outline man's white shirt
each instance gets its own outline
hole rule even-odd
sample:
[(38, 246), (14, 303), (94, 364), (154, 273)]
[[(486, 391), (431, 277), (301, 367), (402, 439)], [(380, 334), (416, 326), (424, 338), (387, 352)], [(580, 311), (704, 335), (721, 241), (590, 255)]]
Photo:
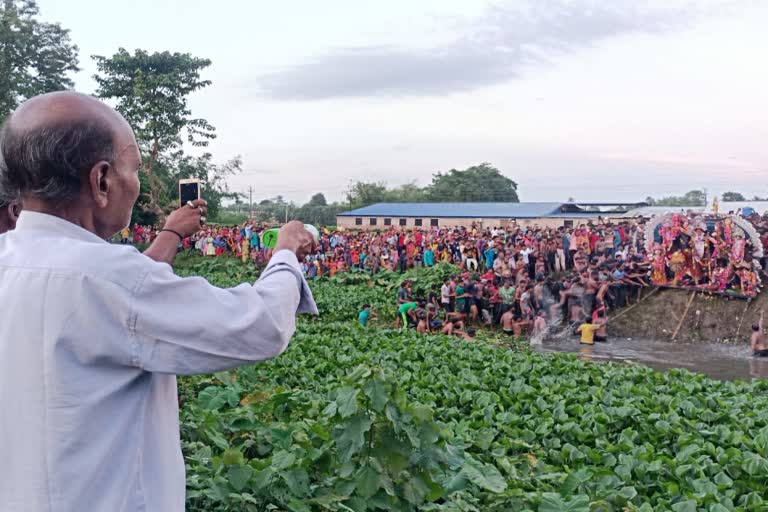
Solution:
[(130, 246), (110, 244), (78, 226), (54, 216), (22, 211), (16, 230), (0, 236), (0, 390), (0, 450), (6, 470), (0, 480), (0, 509), (5, 512), (156, 511), (183, 511), (185, 496), (185, 471), (180, 447), (176, 375), (214, 372), (275, 357), (285, 350), (294, 332), (296, 312), (318, 312), (294, 254), (288, 251), (276, 252), (258, 282), (225, 289), (214, 287), (201, 277), (179, 278), (167, 264), (154, 262)]

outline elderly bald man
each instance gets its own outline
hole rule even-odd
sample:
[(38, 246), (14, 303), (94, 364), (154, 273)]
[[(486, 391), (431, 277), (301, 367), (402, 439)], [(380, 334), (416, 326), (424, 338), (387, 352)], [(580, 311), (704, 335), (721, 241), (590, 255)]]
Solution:
[(0, 190), (19, 190), (24, 206), (14, 230), (0, 236), (0, 372), (0, 451), (6, 471), (0, 479), (0, 510), (61, 512), (100, 511), (183, 511), (185, 495), (185, 475), (180, 443), (175, 375), (214, 372), (274, 357), (284, 351), (295, 329), (296, 313), (317, 311), (297, 261), (312, 249), (313, 239), (299, 222), (282, 227), (272, 260), (258, 282), (229, 289), (216, 288), (201, 278), (178, 278), (167, 264), (156, 262), (128, 246), (104, 242), (127, 224), (139, 191), (140, 153), (131, 128), (119, 114), (94, 98), (72, 93), (54, 93), (33, 98), (20, 106), (1, 129), (0, 144), (4, 164), (0, 172)]

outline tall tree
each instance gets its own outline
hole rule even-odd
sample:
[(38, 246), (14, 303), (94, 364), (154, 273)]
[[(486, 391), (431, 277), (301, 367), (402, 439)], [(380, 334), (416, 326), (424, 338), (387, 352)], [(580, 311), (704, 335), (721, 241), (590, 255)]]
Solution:
[(327, 206), (327, 201), (323, 193), (315, 193), (311, 198), (307, 204), (309, 206)]
[(151, 54), (137, 49), (133, 55), (122, 47), (113, 57), (93, 56), (99, 72), (94, 78), (98, 84), (97, 95), (102, 98), (117, 100), (116, 108), (133, 127), (144, 154), (143, 169), (149, 176), (149, 202), (147, 207), (156, 213), (161, 213), (162, 199), (164, 185), (162, 176), (157, 176), (157, 170), (163, 168), (159, 164), (162, 156), (181, 149), (185, 135), (188, 142), (197, 147), (207, 146), (209, 141), (215, 137), (215, 129), (204, 119), (193, 117), (187, 103), (189, 95), (211, 84), (208, 80), (201, 80), (201, 71), (211, 65), (211, 60), (194, 57), (188, 54), (164, 52)]
[(426, 189), (420, 187), (414, 182), (410, 182), (387, 191), (386, 197), (387, 201), (394, 202), (424, 202), (427, 198), (427, 193)]
[(722, 194), (722, 201), (727, 202), (742, 202), (747, 200), (744, 195), (740, 193), (736, 192), (726, 192)]
[(63, 28), (57, 23), (46, 23), (38, 20), (39, 9), (35, 0), (0, 0), (0, 121), (16, 108), (21, 101), (39, 94), (71, 88), (74, 84), (69, 77), (69, 73), (78, 71), (78, 47), (71, 42), (69, 30)]
[(482, 164), (470, 167), (463, 171), (453, 169), (445, 173), (436, 173), (433, 177), (432, 184), (428, 187), (427, 194), (430, 200), (438, 202), (519, 202), (517, 191), (517, 183), (502, 174), (499, 170), (487, 162)]
[(351, 208), (358, 208), (387, 200), (387, 188), (385, 182), (371, 182), (353, 181), (346, 192), (347, 200)]
[(706, 206), (706, 192), (702, 190), (692, 190), (681, 196), (669, 196), (658, 199), (655, 199), (649, 196), (645, 201), (651, 205), (660, 206), (674, 206), (685, 207)]

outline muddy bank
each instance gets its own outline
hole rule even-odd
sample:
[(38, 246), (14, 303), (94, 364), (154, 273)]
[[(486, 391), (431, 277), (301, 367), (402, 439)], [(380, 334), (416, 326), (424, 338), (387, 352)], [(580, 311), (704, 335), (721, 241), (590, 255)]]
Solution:
[(660, 289), (658, 290), (645, 290), (639, 303), (631, 305), (613, 315), (610, 329), (611, 335), (636, 338), (643, 338), (684, 343), (714, 342), (725, 343), (748, 343), (752, 322), (757, 322), (760, 310), (768, 308), (768, 298), (765, 291), (752, 300), (736, 299), (690, 292), (681, 290)]

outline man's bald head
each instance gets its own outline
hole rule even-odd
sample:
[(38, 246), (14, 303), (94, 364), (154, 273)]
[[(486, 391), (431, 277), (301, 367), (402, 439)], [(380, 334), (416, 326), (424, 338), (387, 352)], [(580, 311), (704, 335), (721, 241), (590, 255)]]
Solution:
[(108, 125), (115, 126), (122, 124), (127, 125), (122, 117), (110, 107), (94, 97), (70, 91), (60, 91), (37, 96), (21, 104), (12, 115), (9, 122), (10, 127), (17, 130), (30, 130), (44, 126), (56, 125), (65, 122), (84, 121), (100, 119)]
[(112, 109), (95, 98), (72, 92), (56, 92), (35, 97), (25, 102), (9, 117), (0, 133), (0, 149), (3, 164), (0, 170), (0, 188), (23, 197), (30, 196), (54, 205), (62, 205), (73, 201), (80, 193), (83, 183), (93, 166), (102, 160), (114, 165), (116, 149), (116, 137), (130, 128), (122, 117)]

